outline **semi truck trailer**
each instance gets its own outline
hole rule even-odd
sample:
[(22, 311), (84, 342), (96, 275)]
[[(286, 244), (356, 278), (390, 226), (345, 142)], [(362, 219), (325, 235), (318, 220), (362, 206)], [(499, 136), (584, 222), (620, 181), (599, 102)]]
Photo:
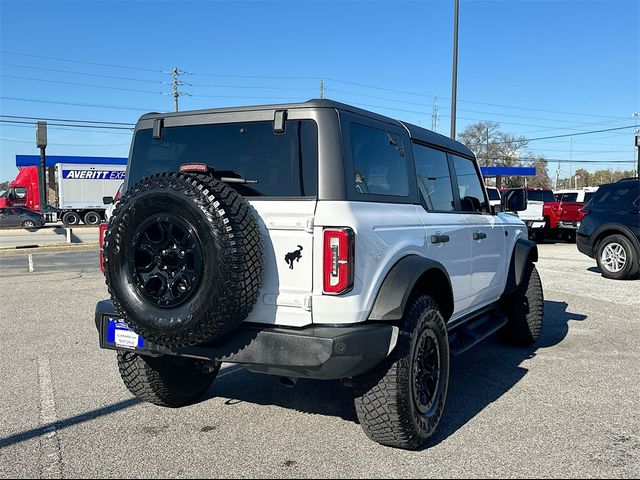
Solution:
[(48, 181), (49, 187), (53, 188), (55, 200), (49, 203), (52, 208), (44, 207), (40, 204), (40, 186), (39, 177), (41, 170), (35, 166), (24, 166), (0, 198), (0, 207), (22, 206), (42, 213), (47, 221), (62, 221), (67, 227), (84, 223), (88, 225), (98, 225), (104, 218), (106, 206), (103, 202), (103, 197), (113, 195), (125, 178), (126, 165), (86, 164), (56, 163), (54, 170), (54, 182)]

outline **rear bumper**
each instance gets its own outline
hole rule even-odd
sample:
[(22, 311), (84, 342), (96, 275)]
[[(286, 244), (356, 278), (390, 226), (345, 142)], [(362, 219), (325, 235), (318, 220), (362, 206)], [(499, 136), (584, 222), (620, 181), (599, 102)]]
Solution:
[(558, 228), (565, 229), (570, 229), (577, 230), (578, 227), (579, 229), (580, 223), (579, 221), (561, 221), (559, 222), (558, 223)]
[(546, 221), (542, 220), (525, 220), (525, 224), (526, 224), (528, 229), (533, 230), (542, 229), (540, 228), (545, 228), (546, 224)]
[(116, 345), (113, 336), (113, 328), (109, 328), (109, 321), (120, 318), (111, 301), (101, 301), (96, 305), (95, 322), (99, 333), (100, 347), (105, 349), (134, 351), (140, 354), (153, 356), (166, 355), (181, 356), (205, 360), (213, 360), (240, 364), (253, 371), (276, 375), (331, 380), (351, 377), (369, 371), (385, 359), (396, 344), (398, 332), (397, 327), (381, 324), (363, 324), (344, 326), (313, 326), (299, 329), (275, 327), (252, 324), (242, 325), (225, 343), (207, 344), (191, 347), (168, 348), (140, 340), (135, 348)]
[(589, 236), (584, 236), (577, 232), (576, 239), (576, 245), (578, 250), (582, 253), (592, 258), (595, 257)]

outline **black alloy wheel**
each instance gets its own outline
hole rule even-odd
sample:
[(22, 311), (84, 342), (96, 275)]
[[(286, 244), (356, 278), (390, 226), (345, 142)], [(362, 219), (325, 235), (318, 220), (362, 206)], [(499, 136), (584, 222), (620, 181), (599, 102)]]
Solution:
[(417, 341), (414, 353), (414, 357), (412, 373), (413, 383), (413, 395), (415, 404), (420, 414), (432, 414), (436, 403), (438, 390), (440, 386), (440, 359), (438, 339), (435, 334), (431, 329), (425, 328), (421, 333)]
[(151, 303), (161, 308), (171, 308), (179, 306), (189, 300), (200, 284), (202, 273), (202, 246), (193, 226), (185, 220), (175, 215), (163, 213), (150, 216), (137, 228), (133, 236), (134, 248), (131, 253), (135, 256), (130, 264), (136, 289), (141, 296)]

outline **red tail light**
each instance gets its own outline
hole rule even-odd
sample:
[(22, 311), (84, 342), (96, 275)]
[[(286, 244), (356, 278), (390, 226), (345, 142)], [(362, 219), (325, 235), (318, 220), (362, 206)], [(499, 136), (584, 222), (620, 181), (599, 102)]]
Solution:
[(323, 292), (326, 294), (336, 295), (348, 292), (353, 286), (355, 258), (355, 236), (353, 231), (349, 228), (324, 229), (324, 245), (323, 252), (324, 256), (323, 283)]
[(105, 271), (104, 260), (104, 255), (103, 250), (105, 235), (108, 227), (108, 223), (104, 222), (99, 225), (99, 245), (100, 249), (99, 254), (99, 259), (101, 270), (104, 274)]

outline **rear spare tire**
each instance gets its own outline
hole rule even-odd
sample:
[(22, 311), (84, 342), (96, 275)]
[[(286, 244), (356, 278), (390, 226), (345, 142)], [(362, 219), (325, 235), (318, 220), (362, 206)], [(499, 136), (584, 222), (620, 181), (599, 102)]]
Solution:
[(209, 176), (177, 173), (163, 173), (144, 178), (127, 191), (110, 223), (104, 241), (105, 277), (112, 300), (125, 321), (140, 335), (148, 341), (164, 346), (183, 346), (199, 344), (219, 339), (232, 331), (248, 316), (258, 297), (263, 267), (263, 248), (258, 225), (246, 200), (226, 184)]

